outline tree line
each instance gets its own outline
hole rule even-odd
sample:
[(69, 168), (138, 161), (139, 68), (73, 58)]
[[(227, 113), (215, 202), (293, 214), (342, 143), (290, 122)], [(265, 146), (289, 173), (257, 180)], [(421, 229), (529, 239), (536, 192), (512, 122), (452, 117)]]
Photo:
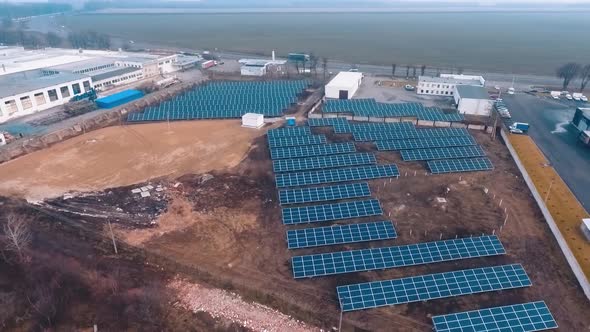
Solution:
[(65, 12), (72, 11), (72, 6), (68, 4), (48, 3), (24, 3), (20, 4), (8, 3), (0, 3), (0, 17), (5, 18), (13, 18), (11, 19), (26, 17)]
[(578, 78), (580, 79), (580, 92), (584, 91), (587, 85), (590, 81), (590, 64), (583, 66), (577, 63), (572, 62), (563, 65), (557, 69), (556, 73), (557, 77), (563, 79), (563, 83), (562, 86), (563, 90), (566, 90), (572, 81)]

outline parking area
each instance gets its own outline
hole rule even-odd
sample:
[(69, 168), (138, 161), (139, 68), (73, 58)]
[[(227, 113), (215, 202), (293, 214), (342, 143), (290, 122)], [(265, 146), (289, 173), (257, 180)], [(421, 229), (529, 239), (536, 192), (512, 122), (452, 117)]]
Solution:
[(518, 94), (514, 95), (503, 95), (502, 97), (512, 116), (506, 123), (519, 122), (525, 122), (530, 124), (529, 134), (542, 151), (552, 165), (574, 193), (586, 210), (590, 210), (590, 179), (587, 175), (587, 171), (590, 167), (590, 150), (579, 143), (577, 137), (578, 133), (570, 123), (573, 117), (576, 107), (584, 105), (571, 101), (559, 100), (559, 101), (544, 97), (538, 97), (525, 94)]

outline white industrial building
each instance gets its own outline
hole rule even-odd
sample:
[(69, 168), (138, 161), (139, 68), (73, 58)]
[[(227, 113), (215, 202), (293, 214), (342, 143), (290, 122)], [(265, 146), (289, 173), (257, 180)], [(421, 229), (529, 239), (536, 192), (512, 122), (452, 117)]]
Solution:
[(440, 77), (426, 76), (419, 76), (419, 81), (416, 90), (418, 94), (444, 96), (453, 96), (456, 86), (461, 85), (470, 85), (484, 87), (485, 85), (485, 79), (481, 76), (463, 75), (445, 74), (441, 74)]
[(461, 85), (455, 85), (453, 96), (459, 112), (463, 114), (466, 114), (482, 116), (489, 116), (492, 110), (493, 102), (489, 97), (487, 90), (483, 86)]
[(260, 77), (265, 76), (268, 74), (274, 73), (278, 75), (283, 75), (286, 73), (287, 67), (286, 68), (287, 61), (283, 60), (276, 60), (254, 59), (239, 59), (240, 68), (241, 76), (255, 76)]
[(247, 113), (242, 116), (242, 127), (259, 129), (260, 128), (265, 125), (264, 124), (264, 115), (262, 114), (251, 113)]
[(195, 65), (202, 59), (197, 56), (189, 56), (181, 54), (169, 55), (157, 55), (140, 53), (88, 50), (58, 49), (25, 50), (21, 47), (2, 47), (0, 49), (0, 122), (26, 115), (64, 104), (70, 100), (74, 95), (82, 94), (93, 88), (102, 91), (114, 86), (127, 84), (144, 79), (153, 78), (170, 73), (182, 70)]
[(58, 72), (50, 73), (40, 70), (35, 70), (0, 76), (0, 123), (10, 119), (34, 113), (67, 103), (73, 96), (81, 94), (91, 89), (93, 85), (91, 78), (85, 75), (72, 73)]
[(363, 74), (359, 72), (339, 72), (325, 87), (325, 94), (326, 98), (343, 99), (351, 99), (361, 85), (362, 82)]

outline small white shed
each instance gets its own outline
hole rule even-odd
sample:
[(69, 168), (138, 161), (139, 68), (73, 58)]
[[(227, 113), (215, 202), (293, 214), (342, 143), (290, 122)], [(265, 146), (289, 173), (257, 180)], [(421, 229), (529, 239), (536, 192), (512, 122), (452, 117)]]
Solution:
[(359, 72), (339, 72), (325, 87), (325, 94), (326, 98), (345, 99), (351, 99), (361, 85), (363, 76), (363, 74)]
[(261, 128), (264, 124), (264, 115), (262, 114), (251, 113), (247, 113), (242, 116), (242, 127), (250, 128), (254, 128), (256, 129)]

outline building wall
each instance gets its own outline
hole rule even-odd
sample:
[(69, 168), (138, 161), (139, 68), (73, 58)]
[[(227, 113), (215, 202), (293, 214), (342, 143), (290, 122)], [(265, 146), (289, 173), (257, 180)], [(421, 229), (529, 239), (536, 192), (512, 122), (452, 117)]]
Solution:
[(266, 66), (241, 66), (240, 69), (241, 75), (246, 76), (264, 76), (266, 73)]
[(418, 94), (428, 95), (449, 96), (449, 97), (453, 96), (456, 84), (448, 83), (439, 83), (428, 81), (420, 81), (417, 86), (416, 90)]
[(109, 87), (129, 84), (143, 79), (143, 71), (137, 71), (135, 72), (128, 73), (121, 75), (112, 77), (94, 82), (94, 86), (97, 90), (101, 91), (109, 88)]
[(332, 98), (339, 99), (339, 94), (341, 90), (348, 90), (348, 99), (352, 98), (362, 84), (362, 75), (356, 81), (352, 82), (346, 86), (341, 85), (337, 85), (329, 83), (325, 86), (325, 96), (328, 98)]
[[(67, 82), (60, 84), (12, 96), (6, 97), (0, 99), (0, 123), (10, 119), (34, 113), (67, 103), (74, 95), (75, 84), (79, 85), (79, 91), (76, 95), (86, 92), (88, 87), (92, 88), (93, 84), (91, 78), (85, 78), (79, 80)], [(84, 82), (88, 82), (85, 87)]]
[(590, 130), (590, 119), (584, 116), (584, 112), (578, 108), (576, 111), (573, 119), (572, 122), (576, 128), (580, 131), (585, 131)]
[(460, 98), (458, 105), (458, 111), (463, 114), (477, 115), (482, 116), (488, 116), (491, 114), (492, 104), (492, 100), (478, 99)]

